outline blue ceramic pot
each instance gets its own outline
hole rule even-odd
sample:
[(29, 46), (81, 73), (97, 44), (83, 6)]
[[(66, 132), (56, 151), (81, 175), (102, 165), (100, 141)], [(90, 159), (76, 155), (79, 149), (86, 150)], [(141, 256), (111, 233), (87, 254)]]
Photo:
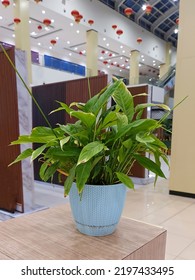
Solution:
[(69, 197), (72, 212), (76, 225), (77, 229), (82, 233), (87, 235), (96, 236), (102, 236), (112, 234), (115, 230), (120, 219), (121, 215), (124, 205), (126, 194), (126, 188), (123, 184), (109, 185), (85, 185), (84, 192), (83, 190), (82, 198), (78, 195), (78, 191), (75, 182), (70, 190)]

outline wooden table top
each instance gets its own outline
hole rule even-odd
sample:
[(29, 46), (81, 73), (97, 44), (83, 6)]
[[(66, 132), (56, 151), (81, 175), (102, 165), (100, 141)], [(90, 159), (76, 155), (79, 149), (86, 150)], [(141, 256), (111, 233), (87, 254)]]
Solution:
[[(155, 226), (131, 219), (122, 217), (116, 230), (112, 235), (101, 237), (93, 237), (84, 235), (77, 231), (71, 214), (69, 205), (68, 203), (59, 206), (34, 213), (21, 216), (17, 218), (11, 219), (0, 223), (0, 260), (10, 259), (33, 260), (47, 260), (51, 259), (56, 260), (83, 260), (81, 259), (111, 260), (124, 259), (135, 252), (140, 248), (154, 240), (160, 236), (166, 235), (166, 230), (160, 227)], [(161, 242), (156, 245), (160, 248)], [(162, 245), (162, 251), (164, 247), (166, 246)]]

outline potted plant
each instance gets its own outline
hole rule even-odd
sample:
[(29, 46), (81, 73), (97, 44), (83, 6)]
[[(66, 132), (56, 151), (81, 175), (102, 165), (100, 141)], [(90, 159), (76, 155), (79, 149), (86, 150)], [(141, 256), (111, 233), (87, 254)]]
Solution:
[[(162, 125), (163, 120), (169, 115), (171, 111), (169, 107), (163, 104), (140, 104), (134, 107), (134, 98), (122, 81), (114, 79), (113, 82), (96, 95), (88, 100), (85, 105), (75, 102), (69, 106), (65, 103), (59, 102), (59, 108), (50, 113), (61, 110), (65, 110), (70, 116), (78, 119), (72, 124), (58, 124), (58, 128), (52, 128), (50, 124), (37, 103), (37, 105), (47, 122), (49, 127), (34, 127), (29, 135), (22, 135), (10, 144), (38, 143), (40, 146), (34, 150), (31, 147), (23, 151), (11, 164), (16, 163), (28, 157), (33, 161), (38, 158), (41, 162), (40, 173), (41, 180), (48, 181), (56, 172), (62, 175), (66, 175), (64, 182), (64, 192), (66, 197), (69, 194), (72, 212), (77, 226), (80, 232), (91, 235), (104, 235), (112, 233), (115, 229), (117, 225), (121, 215), (125, 199), (126, 187), (131, 189), (135, 187), (129, 175), (132, 167), (135, 161), (139, 162), (143, 167), (155, 173), (156, 177), (166, 177), (161, 169), (161, 158), (167, 164), (169, 164), (166, 154), (166, 145), (155, 136), (153, 132)], [(159, 121), (152, 119), (142, 119), (142, 114), (144, 109), (153, 106), (159, 106), (167, 111), (164, 117)], [(117, 105), (109, 107), (108, 102), (111, 97)], [(148, 158), (145, 153), (154, 155), (154, 161)], [(33, 97), (29, 88), (23, 82), (29, 93)], [(73, 105), (77, 107), (73, 110)], [(17, 69), (15, 70), (19, 76)], [(110, 219), (109, 223), (106, 219)]]

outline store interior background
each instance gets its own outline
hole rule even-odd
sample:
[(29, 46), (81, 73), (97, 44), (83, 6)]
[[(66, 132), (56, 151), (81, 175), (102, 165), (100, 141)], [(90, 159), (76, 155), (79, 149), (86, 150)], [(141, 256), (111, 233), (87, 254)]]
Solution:
[[(72, 63), (75, 73), (78, 64), (86, 69), (85, 75), (91, 75), (91, 69), (87, 63), (87, 45), (86, 34), (90, 29), (98, 32), (97, 62), (99, 75), (108, 74), (108, 83), (113, 75), (123, 78), (127, 84), (131, 80), (131, 55), (134, 50), (140, 53), (139, 68), (139, 83), (153, 84), (158, 86), (163, 78), (175, 72), (176, 76), (174, 96), (174, 102), (177, 103), (187, 95), (187, 101), (178, 108), (174, 114), (172, 149), (170, 158), (171, 166), (171, 171), (165, 168), (168, 180), (159, 180), (154, 190), (153, 184), (143, 185), (136, 185), (136, 191), (132, 193), (129, 192), (124, 215), (147, 222), (165, 227), (168, 231), (167, 250), (166, 259), (195, 259), (195, 228), (193, 224), (193, 217), (195, 208), (194, 199), (169, 194), (170, 189), (181, 193), (187, 193), (194, 197), (195, 191), (193, 183), (194, 166), (193, 161), (193, 133), (189, 127), (193, 126), (194, 111), (193, 80), (193, 63), (195, 59), (194, 48), (195, 43), (188, 32), (189, 26), (194, 25), (193, 14), (195, 4), (188, 0), (178, 1), (170, 0), (162, 1), (154, 0), (147, 1), (153, 8), (153, 15), (158, 12), (157, 6), (166, 11), (155, 19), (150, 16), (146, 16), (140, 8), (143, 1), (87, 1), (72, 0), (58, 1), (44, 0), (37, 4), (31, 0), (29, 14), (25, 20), (30, 20), (29, 24), (21, 34), (20, 27), (12, 22), (16, 12), (11, 4), (7, 9), (0, 4), (0, 26), (1, 30), (0, 41), (13, 45), (27, 52), (31, 51), (34, 56), (31, 70), (27, 69), (30, 74), (30, 85), (33, 86), (71, 80), (85, 77), (83, 74), (74, 73), (55, 69), (58, 59)], [(42, 183), (35, 181), (30, 198), (32, 205), (44, 208), (67, 202), (63, 197), (63, 190), (59, 187)], [(124, 9), (132, 3), (140, 10), (134, 14), (132, 19), (121, 14)], [(78, 10), (83, 15), (83, 19), (76, 24), (70, 12), (74, 9)], [(53, 65), (45, 67), (45, 60), (44, 56), (53, 57)], [(124, 32), (119, 37), (111, 26), (115, 24)], [(0, 220), (5, 220), (14, 216), (7, 213), (0, 213)], [(43, 23), (44, 17), (52, 20), (51, 25), (46, 28)], [(94, 24), (89, 26), (88, 19), (94, 19)], [(153, 30), (154, 34), (144, 28), (144, 23), (148, 29)], [(178, 16), (180, 21), (179, 26), (175, 23)], [(138, 37), (142, 37), (142, 43), (137, 42)], [(51, 40), (56, 40), (55, 45), (51, 44)], [(142, 21), (142, 26), (135, 24)], [(26, 31), (30, 36), (24, 37)], [(173, 106), (172, 95), (170, 101)], [(179, 28), (179, 33), (174, 30)]]

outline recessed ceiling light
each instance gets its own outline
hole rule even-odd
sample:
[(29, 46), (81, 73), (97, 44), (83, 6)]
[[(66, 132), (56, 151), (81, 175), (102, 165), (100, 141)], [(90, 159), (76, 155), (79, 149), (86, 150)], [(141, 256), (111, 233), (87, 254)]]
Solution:
[(102, 60), (104, 58), (102, 56), (98, 59)]
[(86, 50), (83, 50), (82, 53), (85, 54), (86, 52)]
[(139, 64), (139, 67), (141, 67), (141, 64)]
[(106, 41), (106, 38), (104, 36), (103, 41)]
[(141, 55), (141, 58), (144, 58), (144, 55)]
[(153, 60), (153, 64), (154, 63), (157, 61)]
[(50, 46), (49, 49), (52, 49), (52, 46)]
[(59, 40), (59, 37), (56, 37), (56, 40)]
[(67, 41), (67, 44), (70, 44), (70, 41)]
[(33, 21), (29, 20), (29, 24), (33, 23), (31, 22)]
[(142, 60), (143, 61), (145, 61), (144, 57)]
[(47, 31), (51, 30), (47, 27), (45, 27), (45, 30)]
[(124, 64), (122, 64), (121, 67), (124, 67)]
[(107, 43), (106, 46), (109, 46), (109, 43)]
[(107, 68), (110, 68), (110, 65), (108, 65)]
[(155, 62), (154, 64), (153, 62), (153, 66), (156, 66)]
[(122, 72), (122, 69), (118, 70), (121, 72)]
[(122, 55), (120, 58), (121, 59), (123, 59)]
[(38, 45), (40, 46), (41, 44), (39, 41)]
[(51, 21), (53, 24), (55, 20), (53, 19), (51, 19)]
[(178, 29), (176, 28), (175, 27), (174, 33), (177, 34), (178, 33)]
[(108, 62), (111, 62), (111, 59), (109, 59)]
[(122, 49), (123, 47), (121, 44), (120, 48)]
[(111, 55), (114, 57), (117, 55), (113, 54)]
[(33, 36), (37, 35), (37, 33), (33, 31), (34, 32), (29, 33)]
[(4, 17), (0, 16), (0, 20), (4, 19), (2, 18)]
[(15, 34), (12, 34), (12, 37), (15, 38)]
[(42, 14), (45, 14), (45, 10), (42, 10)]
[(80, 32), (79, 30), (76, 31), (78, 35)]
[(77, 50), (79, 48), (75, 47), (74, 50)]
[(108, 51), (105, 51), (106, 54), (108, 54)]
[(123, 50), (122, 53), (125, 53), (125, 50)]
[(143, 4), (142, 6), (142, 10), (144, 10), (145, 12), (146, 8), (146, 4)]
[(72, 56), (72, 53), (69, 53), (69, 56)]
[(74, 25), (71, 21), (70, 26), (72, 27)]

